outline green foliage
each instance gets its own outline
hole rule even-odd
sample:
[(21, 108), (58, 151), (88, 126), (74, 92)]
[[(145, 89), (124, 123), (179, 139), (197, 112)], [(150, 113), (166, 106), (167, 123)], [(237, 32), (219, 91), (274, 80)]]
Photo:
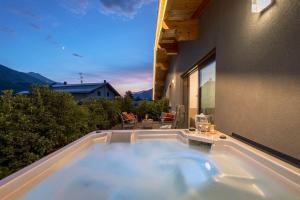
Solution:
[(162, 112), (167, 112), (169, 109), (169, 103), (168, 99), (164, 98), (163, 99), (154, 101), (145, 101), (145, 100), (140, 102), (136, 109), (137, 110), (137, 114), (140, 119), (144, 118), (147, 113), (149, 116), (149, 118), (151, 118), (155, 120), (159, 120)]
[(140, 119), (144, 118), (145, 114), (149, 114), (150, 119), (158, 120), (162, 112), (168, 110), (168, 100), (164, 99), (156, 101), (141, 101), (136, 107), (130, 94), (122, 98), (114, 100), (107, 100), (103, 99), (90, 102), (86, 102), (78, 105), (70, 94), (54, 92), (47, 87), (32, 87), (29, 96), (20, 95), (14, 96), (12, 91), (4, 91), (2, 96), (0, 96), (0, 179), (26, 166), (48, 154), (83, 136), (84, 134), (97, 129), (108, 129), (120, 122), (120, 118), (119, 114), (121, 111), (132, 112), (138, 115)]
[(133, 101), (133, 99), (128, 96), (123, 97), (125, 98), (120, 98), (119, 100), (120, 108), (122, 112), (130, 112), (135, 113), (135, 107)]
[(54, 151), (79, 138), (88, 132), (98, 129), (108, 129), (117, 123), (119, 119), (118, 115), (121, 105), (119, 101), (100, 100), (87, 103), (81, 105), (77, 105), (71, 94), (54, 92), (47, 87), (32, 87), (30, 95), (26, 96), (21, 95), (13, 96), (13, 91), (4, 91), (2, 96), (0, 96), (0, 179)]
[(127, 97), (133, 99), (134, 97), (133, 98), (133, 93), (130, 91), (126, 91), (124, 97), (126, 98)]
[(121, 111), (120, 107), (120, 103), (116, 100), (112, 100), (100, 99), (101, 100), (97, 100), (90, 102), (84, 103), (84, 105), (83, 106), (87, 108), (89, 113), (88, 127), (93, 130), (100, 129), (108, 129), (117, 124), (120, 120), (119, 114)]

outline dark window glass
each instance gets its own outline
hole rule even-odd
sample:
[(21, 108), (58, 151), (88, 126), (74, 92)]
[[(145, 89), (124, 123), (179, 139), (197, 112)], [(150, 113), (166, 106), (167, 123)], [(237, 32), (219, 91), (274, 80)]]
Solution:
[(107, 97), (109, 97), (109, 92), (107, 92)]
[(101, 96), (101, 91), (98, 91), (97, 94), (99, 96)]

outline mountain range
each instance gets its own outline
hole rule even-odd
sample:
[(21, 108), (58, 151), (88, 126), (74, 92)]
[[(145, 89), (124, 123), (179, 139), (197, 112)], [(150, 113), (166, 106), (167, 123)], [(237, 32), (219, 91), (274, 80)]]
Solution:
[(17, 71), (0, 64), (0, 91), (5, 90), (11, 89), (15, 92), (19, 92), (24, 90), (28, 90), (31, 85), (48, 85), (53, 83), (55, 82), (37, 73), (32, 72), (26, 73)]
[[(29, 89), (31, 85), (49, 85), (54, 83), (56, 82), (45, 77), (38, 73), (32, 72), (26, 73), (17, 71), (0, 64), (0, 91), (5, 90), (14, 90), (15, 93), (22, 91), (30, 90)], [(148, 89), (150, 90), (145, 90), (137, 92), (132, 93), (134, 98), (134, 99), (145, 100), (151, 100), (152, 98), (152, 89)]]
[(150, 90), (145, 90), (137, 92), (133, 92), (132, 94), (133, 94), (134, 99), (138, 99), (151, 100), (152, 98), (152, 89), (148, 89)]

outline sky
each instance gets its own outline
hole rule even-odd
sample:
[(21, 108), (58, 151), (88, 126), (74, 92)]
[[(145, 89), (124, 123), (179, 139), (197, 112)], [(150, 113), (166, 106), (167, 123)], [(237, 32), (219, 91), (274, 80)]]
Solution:
[(138, 91), (152, 88), (152, 75), (153, 49), (157, 9), (157, 0), (0, 0), (0, 64), (19, 71), (39, 73), (57, 82), (80, 83), (80, 77), (79, 73), (83, 73), (83, 82), (102, 82), (107, 79), (122, 95), (126, 90)]

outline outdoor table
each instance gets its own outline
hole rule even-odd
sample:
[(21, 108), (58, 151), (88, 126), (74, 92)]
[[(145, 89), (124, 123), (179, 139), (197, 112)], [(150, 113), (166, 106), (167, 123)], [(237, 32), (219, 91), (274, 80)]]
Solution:
[(145, 129), (152, 129), (153, 127), (153, 119), (143, 119), (142, 122), (142, 128)]

